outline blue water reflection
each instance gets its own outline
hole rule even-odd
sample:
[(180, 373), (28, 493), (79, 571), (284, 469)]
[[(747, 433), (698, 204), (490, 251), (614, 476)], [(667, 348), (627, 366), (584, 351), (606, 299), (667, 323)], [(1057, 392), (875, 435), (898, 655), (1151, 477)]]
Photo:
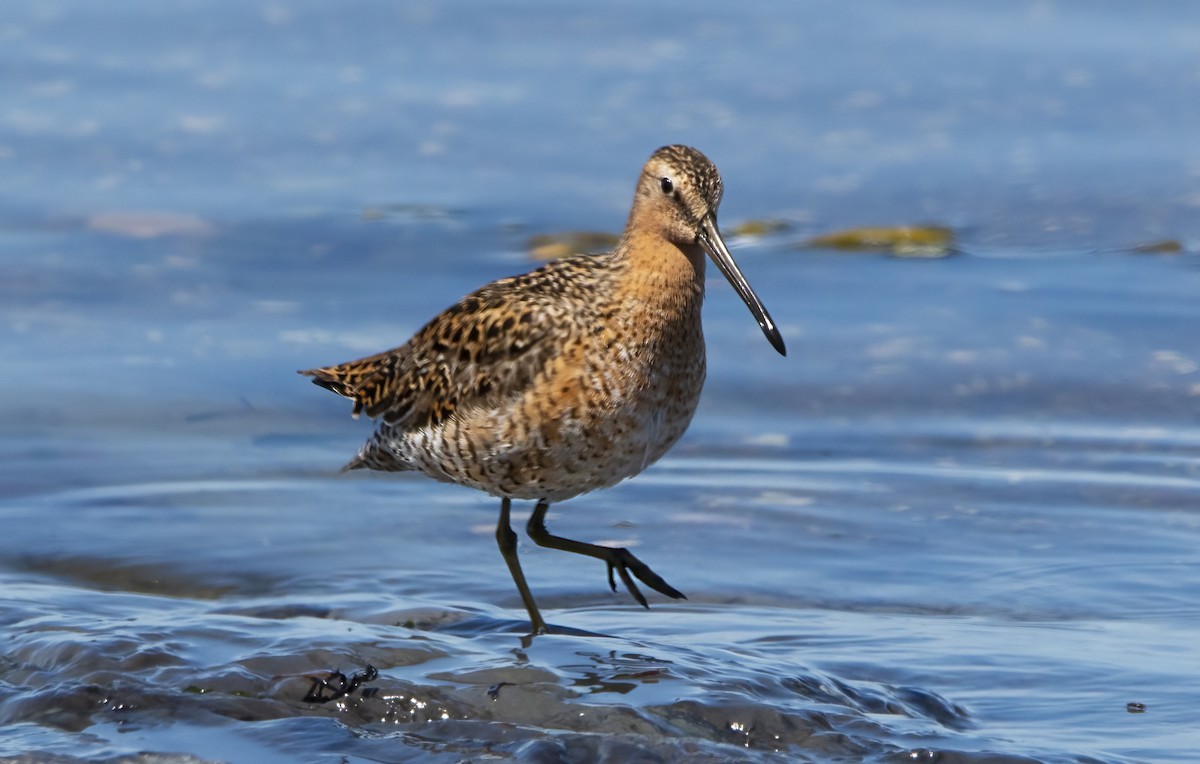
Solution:
[[(342, 755), (365, 760), (743, 760), (1170, 761), (1192, 757), (1200, 611), (1200, 356), (1196, 351), (1200, 84), (1194, 64), (1200, 11), (1193, 3), (767, 3), (743, 8), (716, 4), (222, 3), (10, 2), (0, 14), (0, 351), (6, 370), (0, 402), (0, 614), (10, 638), (0, 673), (0, 753), (44, 761), (110, 759), (157, 750), (168, 760), (292, 761)], [(555, 507), (550, 525), (565, 536), (628, 545), (690, 598), (643, 611), (607, 589), (603, 568), (544, 549), (521, 549), (530, 582), (552, 623), (612, 637), (558, 636), (521, 647), (522, 610), (494, 547), (495, 501), (413, 476), (337, 475), (370, 428), (293, 371), (391, 347), (475, 285), (528, 268), (528, 236), (566, 229), (620, 230), (638, 167), (654, 147), (679, 140), (700, 146), (725, 174), (724, 228), (749, 219), (785, 220), (788, 228), (763, 237), (730, 236), (732, 249), (784, 332), (791, 356), (779, 359), (724, 282), (712, 282), (705, 315), (711, 371), (691, 432), (662, 463), (632, 482)], [(847, 226), (931, 223), (954, 227), (960, 255), (925, 262), (800, 248), (809, 235)], [(324, 707), (302, 703), (308, 675), (369, 664), (382, 672), (370, 691)], [(1136, 254), (1132, 246), (1174, 241), (1176, 254)]]

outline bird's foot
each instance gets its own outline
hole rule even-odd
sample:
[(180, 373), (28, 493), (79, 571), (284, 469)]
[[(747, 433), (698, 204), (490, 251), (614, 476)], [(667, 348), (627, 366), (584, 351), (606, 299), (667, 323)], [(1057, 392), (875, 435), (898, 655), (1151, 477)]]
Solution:
[(610, 548), (606, 558), (608, 580), (612, 591), (617, 592), (614, 570), (619, 576), (626, 588), (634, 599), (645, 608), (649, 608), (648, 602), (631, 577), (630, 573), (646, 585), (658, 592), (674, 599), (686, 599), (685, 595), (671, 586), (660, 576), (625, 548)]

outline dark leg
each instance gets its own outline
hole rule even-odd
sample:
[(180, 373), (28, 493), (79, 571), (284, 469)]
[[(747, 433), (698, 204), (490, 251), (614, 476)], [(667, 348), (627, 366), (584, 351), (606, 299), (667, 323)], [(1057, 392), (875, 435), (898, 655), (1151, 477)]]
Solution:
[(545, 527), (545, 517), (550, 505), (544, 501), (539, 501), (528, 523), (527, 532), (537, 545), (593, 557), (606, 562), (610, 587), (615, 591), (614, 569), (620, 576), (622, 581), (633, 598), (644, 607), (649, 608), (647, 601), (631, 578), (630, 573), (649, 587), (671, 598), (686, 599), (684, 595), (672, 587), (625, 548), (613, 548), (567, 539), (550, 534)]
[(517, 536), (510, 526), (510, 508), (511, 502), (509, 498), (503, 498), (496, 536), (498, 545), (530, 617), (533, 634), (546, 634), (546, 623), (542, 618), (521, 569), (517, 552)]

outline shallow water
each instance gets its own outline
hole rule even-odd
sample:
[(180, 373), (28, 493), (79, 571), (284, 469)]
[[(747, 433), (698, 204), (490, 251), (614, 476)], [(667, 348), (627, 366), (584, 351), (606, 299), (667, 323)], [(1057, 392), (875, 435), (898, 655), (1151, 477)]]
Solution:
[[(5, 97), (0, 113), (0, 351), (7, 365), (0, 409), (1, 758), (26, 761), (283, 761), (1183, 761), (1200, 759), (1194, 711), (1200, 676), (1200, 358), (1197, 352), (1200, 140), (1197, 10), (1192, 4), (1042, 3), (967, 6), (919, 3), (658, 6), (294, 4), (9, 3), (0, 19)], [(565, 632), (523, 642), (524, 612), (494, 544), (495, 500), (416, 477), (337, 473), (371, 429), (293, 371), (391, 347), (471, 287), (531, 266), (523, 252), (530, 233), (576, 228), (618, 230), (639, 165), (654, 147), (677, 140), (699, 145), (725, 173), (724, 223), (783, 218), (792, 227), (764, 238), (731, 237), (731, 248), (781, 326), (791, 355), (779, 359), (727, 285), (713, 280), (705, 317), (711, 369), (703, 403), (688, 435), (664, 460), (634, 481), (554, 507), (549, 526), (567, 537), (627, 545), (689, 597), (643, 609), (608, 588), (598, 563), (523, 544), (525, 570), (548, 619)], [(936, 262), (797, 249), (806, 236), (843, 226), (931, 222), (954, 226), (961, 253)], [(312, 677), (370, 666), (380, 675), (330, 704), (304, 702)], [(1133, 245), (1179, 240), (1177, 255), (1134, 254)]]

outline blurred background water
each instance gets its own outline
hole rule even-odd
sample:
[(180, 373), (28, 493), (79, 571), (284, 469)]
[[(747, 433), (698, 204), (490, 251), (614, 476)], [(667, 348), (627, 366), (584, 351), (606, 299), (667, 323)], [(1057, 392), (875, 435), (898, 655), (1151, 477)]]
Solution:
[[(17, 2), (5, 3), (0, 18), (0, 533), (0, 759), (40, 762), (159, 761), (723, 761), (1156, 762), (1200, 760), (1194, 709), (1200, 685), (1200, 308), (1200, 6), (1189, 2), (663, 3)], [(552, 624), (611, 636), (547, 636), (523, 645), (524, 612), (494, 545), (495, 500), (415, 476), (338, 475), (370, 428), (293, 371), (394, 347), (435, 313), (485, 281), (527, 269), (530, 235), (580, 229), (620, 232), (640, 165), (654, 148), (675, 141), (699, 146), (726, 178), (722, 220), (735, 255), (782, 327), (791, 355), (778, 358), (726, 284), (714, 280), (706, 308), (710, 383), (691, 431), (669, 456), (635, 481), (555, 507), (551, 527), (567, 537), (628, 545), (690, 598), (643, 609), (607, 588), (598, 564), (524, 544), (530, 582)], [(927, 261), (799, 246), (811, 236), (847, 227), (929, 223), (955, 230), (957, 256)], [(311, 675), (370, 666), (380, 677), (332, 704), (305, 703)], [(745, 221), (783, 221), (768, 236), (734, 235)]]

